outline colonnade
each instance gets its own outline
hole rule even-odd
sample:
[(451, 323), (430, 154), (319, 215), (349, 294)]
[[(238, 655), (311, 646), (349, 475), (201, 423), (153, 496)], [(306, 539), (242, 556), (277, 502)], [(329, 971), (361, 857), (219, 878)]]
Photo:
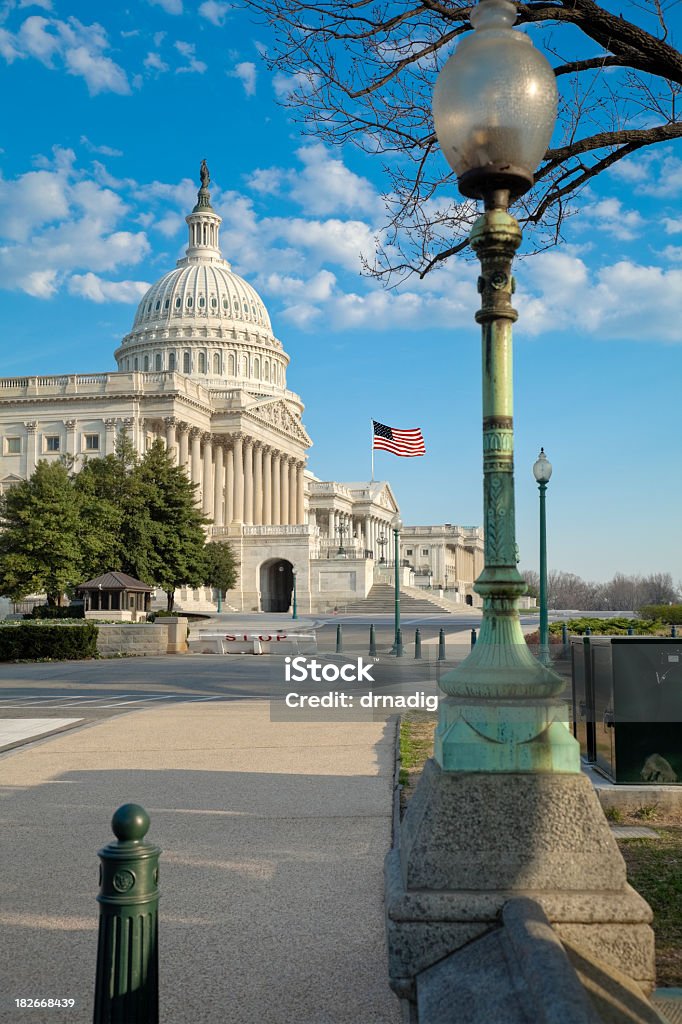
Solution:
[(211, 518), (214, 526), (226, 526), (236, 522), (251, 525), (295, 525), (304, 523), (304, 461), (244, 434), (219, 435), (208, 433), (167, 416), (164, 422), (166, 446), (169, 451), (174, 451), (177, 464), (184, 466), (191, 481), (200, 485), (199, 493), (204, 514)]
[(382, 546), (379, 542), (379, 537), (383, 536), (386, 542), (383, 546), (383, 553), (387, 560), (392, 558), (393, 533), (390, 521), (374, 515), (359, 515), (336, 509), (325, 509), (318, 507), (313, 513), (318, 524), (329, 539), (340, 546), (343, 539), (343, 547), (354, 547), (373, 552), (375, 559), (379, 559), (382, 553)]

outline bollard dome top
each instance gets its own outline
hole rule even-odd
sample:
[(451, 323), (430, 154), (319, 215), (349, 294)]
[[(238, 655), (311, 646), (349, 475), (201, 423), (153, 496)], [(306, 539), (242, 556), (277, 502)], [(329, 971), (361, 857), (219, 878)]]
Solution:
[(150, 824), (149, 816), (142, 806), (130, 803), (121, 806), (114, 814), (112, 820), (112, 830), (119, 841), (141, 841), (148, 831)]

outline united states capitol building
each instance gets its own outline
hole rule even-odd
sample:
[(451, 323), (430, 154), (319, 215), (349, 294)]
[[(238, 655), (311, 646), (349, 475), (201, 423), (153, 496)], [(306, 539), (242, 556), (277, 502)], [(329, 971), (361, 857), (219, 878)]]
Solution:
[[(227, 605), (236, 610), (285, 611), (290, 605), (295, 571), (299, 610), (323, 611), (364, 599), (375, 581), (391, 582), (392, 522), (400, 507), (388, 482), (364, 481), (344, 483), (322, 480), (307, 469), (307, 454), (312, 442), (302, 421), (304, 407), (300, 397), (286, 386), (289, 357), (274, 333), (262, 298), (223, 260), (219, 244), (220, 217), (211, 206), (208, 171), (204, 163), (197, 203), (186, 219), (190, 238), (185, 257), (149, 289), (140, 302), (131, 329), (115, 352), (116, 372), (0, 378), (0, 487), (4, 490), (32, 474), (39, 459), (54, 460), (67, 452), (78, 461), (115, 452), (117, 434), (124, 429), (141, 455), (158, 436), (197, 486), (197, 499), (210, 520), (209, 539), (231, 542), (240, 566), (239, 585), (226, 596)], [(405, 528), (401, 553), (403, 582), (447, 588), (447, 596), (461, 603), (479, 603), (470, 586), (482, 568), (482, 529), (444, 526)], [(184, 610), (215, 608), (212, 590), (178, 590), (175, 605)]]

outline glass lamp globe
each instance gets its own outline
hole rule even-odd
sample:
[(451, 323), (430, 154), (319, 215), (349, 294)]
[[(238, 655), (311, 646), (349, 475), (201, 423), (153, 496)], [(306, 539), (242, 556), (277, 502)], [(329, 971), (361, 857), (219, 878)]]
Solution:
[(551, 478), (552, 472), (552, 466), (547, 458), (543, 448), (541, 448), (539, 456), (533, 466), (533, 473), (538, 484), (547, 484)]
[(393, 517), (391, 523), (392, 529), (395, 531), (400, 532), (403, 526), (403, 522), (401, 518), (397, 515)]
[(512, 28), (517, 16), (515, 5), (507, 0), (481, 0), (469, 16), (475, 32), (463, 38), (440, 72), (434, 89), (433, 110), (435, 129), (443, 154), (457, 174), (460, 192), (469, 198), (485, 198), (497, 189), (508, 189), (513, 200), (532, 187), (534, 173), (548, 147), (556, 118), (558, 95), (554, 73), (546, 58), (535, 48), (527, 35)]

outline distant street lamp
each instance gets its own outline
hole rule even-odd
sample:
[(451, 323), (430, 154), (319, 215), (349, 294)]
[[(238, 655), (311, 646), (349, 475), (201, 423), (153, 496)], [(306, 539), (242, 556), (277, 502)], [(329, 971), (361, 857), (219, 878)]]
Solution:
[(338, 527), (339, 541), (339, 547), (337, 553), (339, 555), (345, 555), (345, 550), (343, 546), (343, 538), (346, 531), (346, 526), (341, 522)]
[(546, 488), (552, 474), (552, 467), (542, 447), (539, 456), (533, 466), (533, 474), (539, 486), (540, 502), (540, 594), (539, 659), (545, 666), (551, 666), (551, 661), (549, 643), (547, 593), (547, 561), (546, 538), (546, 510), (545, 506)]
[(398, 638), (400, 627), (400, 533), (403, 523), (399, 516), (395, 515), (391, 521), (394, 537), (394, 574), (395, 596), (395, 611), (394, 615), (395, 625), (395, 632), (394, 647), (396, 654), (398, 650)]
[(379, 564), (381, 565), (385, 564), (384, 549), (387, 542), (386, 536), (382, 533), (380, 533), (377, 538), (377, 542), (380, 547), (380, 557)]
[(517, 568), (513, 463), (512, 326), (518, 315), (510, 302), (514, 290), (512, 259), (523, 238), (517, 222), (509, 213), (509, 205), (533, 186), (534, 172), (548, 148), (556, 117), (558, 93), (553, 69), (528, 36), (512, 28), (518, 12), (510, 0), (483, 0), (469, 13), (474, 32), (462, 39), (438, 76), (433, 95), (434, 126), (441, 150), (457, 175), (459, 191), (467, 198), (483, 200), (484, 211), (473, 227), (469, 239), (482, 267), (477, 284), (482, 306), (475, 316), (482, 329), (484, 516), (484, 568), (473, 589), (483, 597), (483, 619), (477, 644), (461, 664), (441, 678), (440, 687), (449, 696), (440, 702), (434, 752), (440, 767), (448, 771), (578, 771), (578, 751), (554, 725), (566, 715), (558, 697), (563, 687), (562, 679), (532, 656), (523, 638), (517, 602), (527, 587)]

